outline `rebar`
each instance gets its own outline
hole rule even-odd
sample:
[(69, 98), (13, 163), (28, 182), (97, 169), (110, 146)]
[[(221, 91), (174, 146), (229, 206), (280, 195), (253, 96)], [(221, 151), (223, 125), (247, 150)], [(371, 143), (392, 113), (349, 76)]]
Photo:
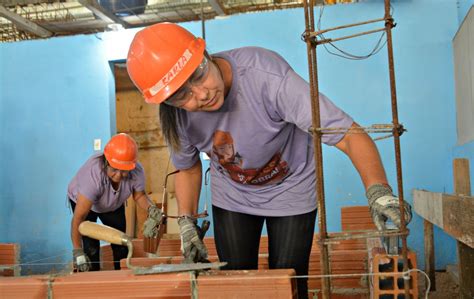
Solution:
[[(398, 114), (393, 53), (393, 48), (391, 30), (395, 26), (390, 11), (390, 0), (384, 0), (385, 11), (384, 18), (351, 24), (314, 32), (314, 0), (304, 0), (305, 30), (303, 38), (307, 45), (308, 65), (313, 127), (309, 130), (313, 137), (316, 180), (316, 191), (318, 204), (319, 222), (319, 242), (321, 253), (321, 267), (323, 276), (321, 277), (322, 289), (321, 287), (322, 298), (329, 299), (331, 291), (330, 279), (326, 276), (330, 274), (329, 263), (328, 245), (339, 240), (379, 237), (386, 236), (391, 237), (400, 235), (402, 242), (403, 272), (408, 271), (407, 244), (407, 236), (409, 232), (406, 227), (406, 221), (405, 217), (401, 161), (400, 138), (405, 130), (398, 120)], [(351, 133), (380, 133), (382, 132), (390, 132), (394, 139), (397, 177), (397, 182), (401, 219), (401, 226), (399, 230), (371, 231), (332, 233), (328, 234), (327, 229), (325, 204), (322, 147), (322, 134)], [(390, 88), (391, 94), (392, 125), (374, 125), (370, 127), (348, 128), (320, 128), (319, 90), (317, 68), (317, 46), (325, 43), (343, 40), (377, 32), (385, 30), (387, 41)], [(323, 35), (321, 33), (372, 23), (385, 20), (385, 28), (373, 30), (334, 39), (325, 39), (318, 41), (317, 37)], [(409, 298), (409, 283), (404, 282), (405, 298)]]

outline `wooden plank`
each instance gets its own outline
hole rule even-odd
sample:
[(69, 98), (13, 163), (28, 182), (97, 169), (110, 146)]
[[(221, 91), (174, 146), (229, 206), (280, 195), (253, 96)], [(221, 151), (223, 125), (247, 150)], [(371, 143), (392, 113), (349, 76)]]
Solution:
[(441, 228), (444, 228), (443, 221), (443, 209), (442, 200), (443, 194), (430, 192), (423, 190), (414, 190), (413, 195), (413, 207), (416, 213), (418, 213), (420, 216)]
[(455, 194), (460, 195), (471, 196), (470, 174), (469, 167), (469, 159), (454, 159), (453, 164), (453, 168), (454, 184)]
[(433, 224), (428, 221), (424, 219), (424, 242), (425, 264), (425, 271), (428, 275), (431, 282), (431, 290), (436, 291), (435, 266), (435, 260), (434, 239)]
[(419, 190), (414, 190), (413, 194), (415, 211), (425, 219), (438, 226), (457, 240), (463, 242), (467, 245), (474, 248), (474, 198), (469, 196), (464, 195), (460, 196), (437, 193)]
[(458, 247), (459, 265), (459, 278), (460, 294), (461, 298), (466, 299), (470, 299), (474, 298), (474, 249), (468, 246), (461, 242), (456, 243)]
[(473, 248), (474, 248), (474, 198), (463, 195), (459, 196), (444, 195), (443, 200), (443, 230), (460, 241)]
[[(469, 160), (465, 159), (455, 159), (453, 162), (454, 186), (455, 193), (462, 196), (458, 201), (450, 201), (447, 207), (451, 208), (453, 212), (447, 217), (450, 224), (457, 224), (463, 227), (450, 227), (452, 232), (461, 233), (462, 238), (458, 239), (457, 245), (459, 261), (459, 274), (460, 298), (474, 298), (474, 239), (473, 235), (474, 221), (474, 209), (466, 210), (466, 205), (474, 206), (474, 198), (466, 197), (471, 195)], [(466, 229), (470, 229), (470, 234), (462, 234)], [(465, 239), (470, 237), (470, 240)]]

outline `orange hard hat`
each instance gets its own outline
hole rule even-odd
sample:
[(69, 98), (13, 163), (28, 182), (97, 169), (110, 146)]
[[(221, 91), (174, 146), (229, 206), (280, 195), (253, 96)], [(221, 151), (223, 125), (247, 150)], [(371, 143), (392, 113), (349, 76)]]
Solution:
[(143, 29), (136, 34), (130, 46), (127, 59), (127, 68), (129, 76), (136, 86), (144, 96), (147, 103), (161, 103), (174, 93), (179, 87), (183, 85), (201, 63), (204, 56), (205, 46), (205, 42), (202, 38), (198, 38), (182, 27), (172, 23), (159, 23)]
[(105, 147), (104, 152), (105, 157), (111, 167), (121, 170), (132, 170), (136, 167), (136, 162), (138, 149), (137, 145), (133, 138), (127, 134), (121, 133), (112, 137)]

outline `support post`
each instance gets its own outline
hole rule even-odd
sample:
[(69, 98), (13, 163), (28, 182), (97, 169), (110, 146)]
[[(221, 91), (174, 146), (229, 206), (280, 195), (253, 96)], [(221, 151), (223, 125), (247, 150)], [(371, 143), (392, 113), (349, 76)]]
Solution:
[(434, 241), (433, 224), (424, 218), (424, 242), (425, 264), (425, 270), (428, 275), (429, 279), (431, 282), (431, 290), (434, 291), (436, 290), (435, 273), (435, 256)]
[[(474, 248), (471, 247), (457, 240), (457, 248), (459, 263), (459, 274), (460, 298), (465, 299), (470, 299), (474, 298)], [(470, 196), (471, 194), (469, 160), (465, 159), (455, 159), (453, 162), (454, 186), (454, 192), (458, 195)], [(462, 215), (456, 215), (460, 217)], [(471, 215), (465, 215), (468, 217)]]

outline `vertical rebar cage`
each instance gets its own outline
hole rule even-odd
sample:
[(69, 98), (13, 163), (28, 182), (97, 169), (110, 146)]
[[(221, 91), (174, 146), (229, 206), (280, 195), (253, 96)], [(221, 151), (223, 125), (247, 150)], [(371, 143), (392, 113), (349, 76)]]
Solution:
[[(304, 0), (305, 28), (303, 38), (307, 46), (310, 91), (313, 123), (311, 131), (313, 137), (315, 165), (317, 202), (318, 212), (319, 238), (318, 242), (320, 246), (321, 258), (321, 268), (322, 298), (330, 299), (331, 290), (329, 252), (329, 245), (332, 241), (364, 238), (400, 236), (402, 241), (403, 272), (408, 271), (407, 246), (407, 239), (408, 233), (404, 210), (404, 203), (401, 161), (400, 136), (404, 130), (403, 126), (399, 124), (395, 80), (392, 37), (391, 31), (395, 24), (390, 12), (390, 0), (384, 0), (385, 13), (383, 18), (317, 31), (315, 31), (314, 9), (315, 5), (314, 0)], [(337, 133), (362, 133), (359, 131), (372, 133), (391, 132), (394, 140), (397, 181), (401, 218), (401, 226), (399, 230), (370, 231), (333, 233), (328, 234), (327, 229), (324, 188), (322, 145), (322, 135)], [(321, 124), (319, 100), (319, 91), (317, 65), (317, 46), (323, 44), (370, 34), (385, 31), (388, 54), (389, 78), (391, 94), (392, 124), (384, 125), (376, 125), (366, 128), (353, 129), (349, 128), (321, 128)], [(335, 39), (324, 39), (318, 40), (318, 36), (325, 32), (363, 25), (378, 22), (384, 22), (384, 27)], [(404, 283), (405, 298), (410, 298), (409, 283)]]

